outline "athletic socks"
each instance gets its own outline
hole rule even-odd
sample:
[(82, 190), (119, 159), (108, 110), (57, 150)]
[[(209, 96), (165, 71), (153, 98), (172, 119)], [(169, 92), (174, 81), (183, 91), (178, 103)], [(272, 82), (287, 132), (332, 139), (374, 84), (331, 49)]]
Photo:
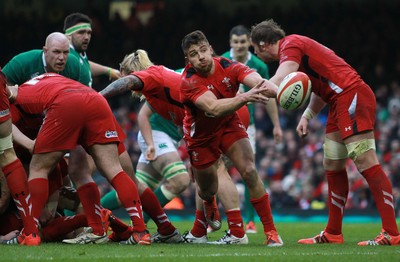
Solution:
[(381, 216), (383, 229), (388, 233), (393, 236), (398, 236), (399, 232), (397, 227), (394, 209), (393, 195), (392, 190), (392, 186), (389, 180), (383, 170), (380, 164), (378, 164), (367, 169), (362, 172), (362, 174), (367, 181), (374, 198), (376, 206)]
[(89, 226), (93, 229), (93, 233), (100, 236), (104, 235), (104, 230), (102, 224), (101, 216), (100, 209), (101, 211), (100, 200), (100, 194), (96, 183), (91, 182), (80, 186), (77, 190), (77, 192), (84, 210)]
[(203, 210), (196, 210), (196, 214), (194, 223), (192, 228), (191, 231), (190, 231), (193, 236), (197, 237), (201, 237), (207, 235), (207, 224), (204, 212)]
[(141, 203), (136, 185), (128, 175), (124, 171), (120, 171), (111, 181), (111, 184), (117, 192), (119, 199), (121, 203), (124, 207), (130, 217), (132, 221), (134, 230), (138, 232), (141, 232), (147, 229), (144, 223), (142, 212), (142, 208)]
[(48, 242), (52, 242), (59, 241), (65, 238), (67, 234), (79, 228), (88, 226), (87, 220), (85, 214), (79, 214), (74, 216), (68, 216), (58, 217), (53, 220), (47, 224), (44, 228), (42, 228), (43, 241)]
[(230, 234), (236, 237), (241, 238), (245, 235), (243, 220), (239, 209), (237, 210), (230, 210), (225, 212), (227, 217), (228, 226), (230, 231)]
[(328, 223), (325, 229), (326, 232), (333, 235), (338, 235), (342, 234), (342, 222), (349, 189), (349, 184), (346, 169), (339, 171), (326, 171), (326, 173), (328, 184), (328, 210), (329, 214), (328, 219)]
[(140, 197), (141, 198), (142, 206), (144, 212), (149, 215), (156, 224), (158, 228), (158, 232), (163, 235), (168, 235), (174, 232), (176, 228), (172, 225), (160, 204), (159, 201), (154, 193), (150, 188), (146, 188), (146, 189), (142, 194)]
[(264, 228), (264, 233), (268, 232), (272, 230), (276, 231), (273, 220), (272, 215), (271, 206), (270, 208), (269, 196), (266, 192), (263, 196), (257, 199), (250, 199), (251, 202), (254, 208), (259, 216)]
[(112, 211), (113, 210), (117, 209), (122, 206), (118, 198), (117, 193), (115, 190), (112, 190), (106, 194), (102, 197), (100, 202), (101, 206)]
[(19, 159), (17, 159), (9, 164), (3, 167), (2, 170), (6, 178), (9, 189), (12, 197), (18, 209), (24, 225), (24, 233), (28, 235), (34, 233), (38, 233), (37, 223), (34, 219), (35, 217), (32, 208), (32, 200), (27, 179), (26, 173)]

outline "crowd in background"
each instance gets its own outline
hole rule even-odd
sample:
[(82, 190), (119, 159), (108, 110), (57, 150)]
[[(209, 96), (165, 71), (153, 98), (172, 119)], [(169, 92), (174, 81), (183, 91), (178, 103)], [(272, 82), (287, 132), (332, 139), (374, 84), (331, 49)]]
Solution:
[[(400, 4), (395, 1), (355, 1), (332, 1), (321, 3), (315, 0), (313, 6), (302, 0), (300, 4), (289, 7), (257, 5), (252, 1), (250, 5), (233, 10), (229, 15), (218, 10), (210, 8), (206, 1), (185, 1), (185, 5), (179, 5), (177, 1), (138, 1), (151, 6), (153, 13), (150, 19), (145, 23), (139, 19), (140, 4), (131, 9), (131, 16), (125, 21), (118, 15), (110, 20), (108, 11), (100, 12), (90, 7), (90, 1), (86, 1), (87, 7), (83, 10), (67, 10), (63, 13), (26, 17), (22, 19), (19, 15), (8, 14), (1, 17), (2, 31), (0, 66), (4, 66), (6, 62), (18, 53), (43, 46), (45, 37), (52, 31), (61, 31), (63, 26), (62, 21), (66, 14), (72, 11), (78, 11), (88, 14), (93, 20), (93, 34), (89, 55), (91, 60), (117, 68), (124, 55), (138, 48), (147, 50), (153, 62), (175, 69), (183, 67), (184, 59), (180, 46), (180, 41), (185, 34), (195, 29), (199, 29), (205, 32), (217, 54), (221, 54), (229, 49), (229, 30), (234, 25), (243, 24), (249, 27), (267, 18), (273, 18), (286, 30), (287, 34), (296, 33), (309, 36), (330, 47), (355, 68), (374, 91), (377, 101), (376, 134), (376, 145), (381, 164), (392, 181), (398, 216), (400, 208), (400, 54), (398, 50), (400, 35), (396, 33), (396, 25), (400, 24), (400, 18), (396, 13)], [(306, 209), (326, 209), (327, 189), (326, 177), (322, 165), (323, 155), (322, 148), (327, 109), (320, 113), (311, 123), (311, 133), (306, 139), (300, 139), (294, 131), (303, 110), (291, 112), (280, 109), (280, 121), (284, 134), (283, 144), (276, 145), (272, 138), (272, 125), (262, 105), (257, 105), (255, 117), (257, 132), (257, 148), (256, 161), (259, 172), (271, 195), (271, 204), (272, 208), (291, 207)], [(136, 142), (138, 129), (136, 116), (141, 103), (128, 95), (110, 99), (110, 104), (119, 122), (127, 134), (126, 146), (135, 166), (139, 156), (140, 150)], [(347, 169), (349, 177), (350, 191), (347, 208), (365, 209), (374, 206), (367, 184), (350, 160)], [(186, 207), (194, 207), (194, 191), (192, 186), (180, 197)], [(93, 87), (99, 91), (109, 83), (107, 78), (94, 79)], [(240, 177), (233, 168), (230, 173), (238, 184), (238, 189), (242, 188)], [(101, 191), (105, 192), (111, 188), (99, 179)], [(271, 64), (270, 71), (272, 76), (276, 65)], [(6, 24), (13, 27), (7, 31)], [(181, 156), (186, 157), (184, 149)]]

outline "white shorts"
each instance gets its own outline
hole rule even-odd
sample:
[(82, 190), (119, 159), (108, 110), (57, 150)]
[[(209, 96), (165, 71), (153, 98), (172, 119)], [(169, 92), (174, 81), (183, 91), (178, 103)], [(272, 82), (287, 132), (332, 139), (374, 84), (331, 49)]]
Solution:
[(256, 131), (255, 124), (251, 124), (247, 129), (247, 133), (250, 141), (251, 146), (253, 150), (254, 154), (256, 154)]
[[(177, 150), (179, 142), (173, 140), (170, 136), (163, 132), (162, 131), (152, 130), (152, 134), (157, 157), (170, 152), (177, 152)], [(140, 131), (139, 131), (137, 140), (139, 146), (141, 150), (141, 154), (139, 158), (138, 162), (146, 163), (146, 164), (150, 162), (146, 160), (145, 155), (148, 146), (145, 141)]]

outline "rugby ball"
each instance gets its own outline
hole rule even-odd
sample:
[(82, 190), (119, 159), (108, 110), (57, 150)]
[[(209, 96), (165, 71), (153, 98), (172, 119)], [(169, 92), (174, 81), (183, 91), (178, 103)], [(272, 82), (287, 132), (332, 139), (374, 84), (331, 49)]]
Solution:
[(285, 77), (281, 83), (278, 88), (277, 95), (277, 101), (281, 107), (287, 110), (294, 110), (300, 107), (306, 103), (310, 95), (311, 91), (311, 82), (309, 78), (305, 73), (301, 72), (292, 72)]

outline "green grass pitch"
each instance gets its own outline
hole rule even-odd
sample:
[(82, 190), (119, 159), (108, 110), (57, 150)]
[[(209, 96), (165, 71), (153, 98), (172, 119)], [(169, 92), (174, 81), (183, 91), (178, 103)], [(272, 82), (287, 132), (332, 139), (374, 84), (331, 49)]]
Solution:
[[(322, 261), (339, 261), (343, 262), (352, 261), (383, 261), (387, 262), (394, 261), (400, 261), (400, 246), (378, 246), (358, 247), (357, 242), (364, 240), (371, 239), (377, 235), (380, 230), (380, 223), (344, 223), (343, 230), (345, 241), (344, 245), (297, 245), (297, 239), (315, 236), (326, 224), (316, 223), (287, 223), (283, 222), (275, 224), (285, 243), (283, 247), (268, 248), (263, 243), (265, 237), (261, 231), (262, 227), (260, 223), (256, 224), (260, 233), (254, 234), (248, 234), (250, 244), (246, 245), (210, 245), (204, 244), (200, 245), (188, 244), (154, 244), (150, 246), (128, 246), (111, 243), (100, 245), (69, 245), (58, 243), (44, 243), (39, 247), (11, 246), (0, 245), (0, 261), (124, 261), (147, 261), (178, 262), (183, 261), (187, 262), (196, 261), (226, 261), (230, 262), (241, 261)], [(192, 221), (174, 223), (182, 233), (192, 227)], [(209, 233), (209, 240), (215, 240), (221, 237), (226, 229), (226, 222), (220, 231)], [(154, 224), (148, 224), (149, 230), (154, 233), (155, 229)]]

